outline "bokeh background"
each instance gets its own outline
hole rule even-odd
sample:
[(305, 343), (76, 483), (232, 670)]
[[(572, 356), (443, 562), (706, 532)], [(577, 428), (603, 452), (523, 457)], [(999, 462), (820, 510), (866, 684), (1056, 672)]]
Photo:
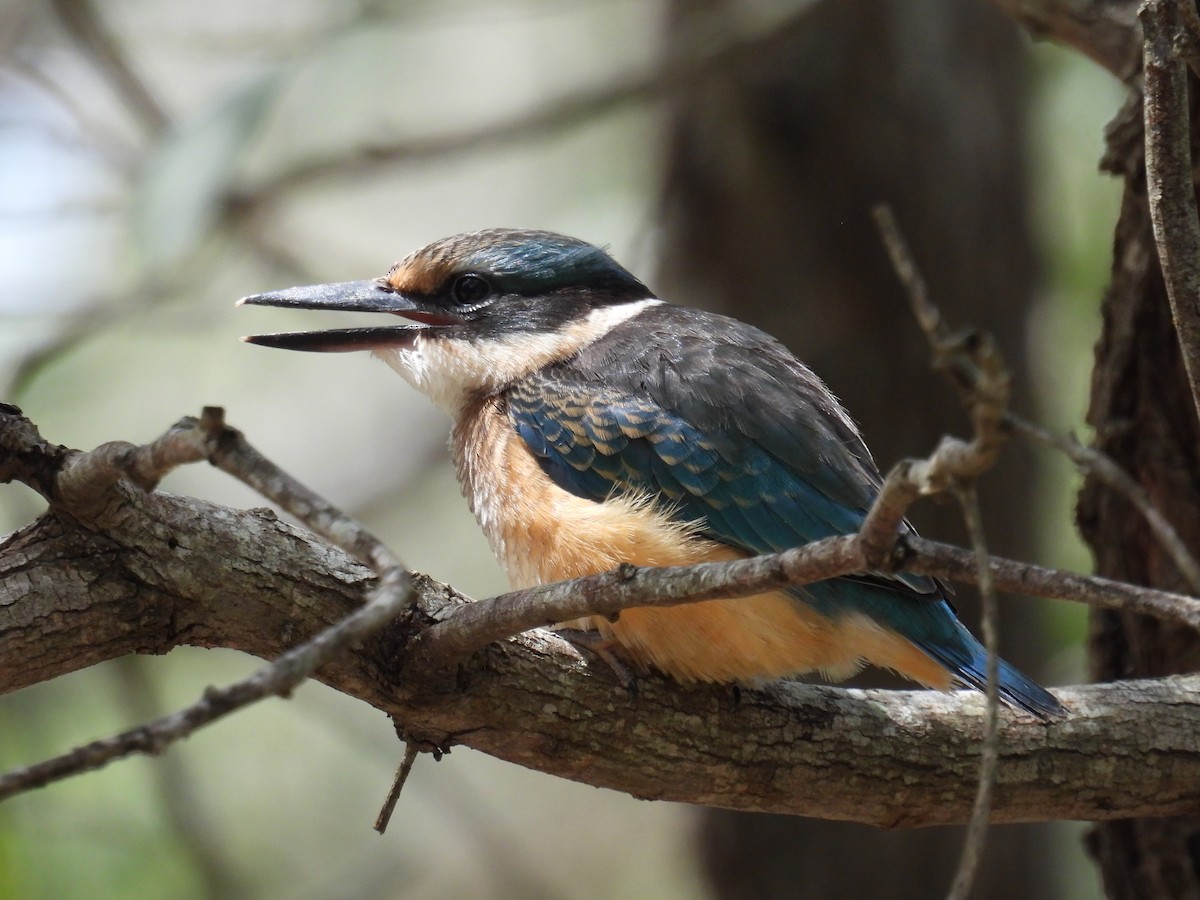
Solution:
[[(1124, 97), (1119, 83), (1074, 53), (1031, 41), (987, 3), (563, 0), (338, 2), (313, 0), (4, 1), (0, 23), (0, 398), (20, 405), (49, 440), (84, 449), (111, 439), (146, 441), (205, 404), (219, 405), (262, 451), (380, 533), (410, 566), (478, 597), (506, 587), (460, 495), (444, 451), (447, 422), (391, 373), (364, 355), (282, 354), (238, 343), (239, 334), (342, 325), (337, 317), (233, 307), (238, 296), (292, 284), (374, 277), (414, 247), (453, 232), (502, 225), (550, 228), (603, 244), (668, 299), (719, 307), (775, 331), (827, 378), (861, 423), (881, 465), (929, 450), (941, 430), (966, 428), (949, 390), (934, 378), (866, 218), (871, 202), (894, 202), (942, 306), (954, 321), (994, 330), (1018, 374), (1018, 410), (1059, 431), (1080, 431), (1119, 186), (1096, 171), (1104, 126)], [(161, 758), (131, 760), (0, 805), (0, 897), (470, 897), (939, 896), (961, 838), (951, 830), (895, 834), (650, 803), (535, 774), (460, 748), (438, 763), (421, 758), (386, 837), (369, 829), (402, 751), (384, 715), (315, 684), (210, 727)], [(28, 763), (190, 702), (204, 689), (250, 672), (256, 661), (233, 653), (182, 649), (163, 658), (121, 660), (0, 698), (0, 766)], [(1047, 564), (1089, 568), (1070, 521), (1077, 481), (1065, 463), (1017, 448), (998, 477), (992, 544)], [(1075, 825), (1035, 830), (995, 829), (979, 896), (1085, 898), (1099, 895)], [(1080, 678), (1083, 615), (1061, 605), (1012, 601), (1005, 653), (1052, 684)], [(170, 477), (163, 488), (244, 507), (263, 502), (219, 473), (193, 466)], [(33, 520), (42, 507), (31, 491), (0, 488), (0, 535)], [(945, 511), (917, 511), (923, 529), (953, 535)], [(910, 864), (933, 873), (922, 883), (900, 873)]]

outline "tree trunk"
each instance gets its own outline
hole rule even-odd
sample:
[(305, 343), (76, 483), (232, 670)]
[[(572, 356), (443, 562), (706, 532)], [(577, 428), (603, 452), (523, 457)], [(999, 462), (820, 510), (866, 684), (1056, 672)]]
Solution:
[[(937, 299), (958, 324), (978, 326), (995, 334), (1014, 373), (1017, 408), (1023, 408), (1025, 311), (1037, 268), (1026, 223), (1023, 115), (1027, 100), (1026, 54), (1014, 25), (984, 4), (927, 4), (847, 0), (816, 6), (804, 32), (754, 63), (685, 97), (672, 121), (664, 218), (664, 282), (666, 296), (727, 311), (777, 335), (824, 377), (861, 424), (881, 466), (929, 451), (943, 433), (963, 434), (968, 427), (952, 391), (930, 372), (928, 348), (913, 320), (868, 214), (878, 201), (892, 204)], [(891, 835), (853, 825), (707, 811), (699, 843), (718, 897), (932, 896), (948, 886), (962, 840), (954, 828)], [(976, 897), (1048, 897), (1046, 829), (1015, 827), (993, 832)], [(1028, 559), (1032, 530), (1029, 481), (1033, 464), (1024, 447), (1011, 446), (1001, 467), (981, 485), (989, 540), (994, 550)], [(1007, 601), (1002, 626), (1005, 654), (1028, 671), (1042, 652), (1035, 633)], [(961, 541), (956, 509), (932, 510), (917, 508), (918, 526)], [(693, 14), (695, 4), (678, 2), (677, 17)], [(714, 0), (709, 6), (736, 9), (736, 3)]]
[[(1109, 166), (1127, 179), (1117, 228), (1111, 286), (1103, 304), (1103, 331), (1097, 346), (1089, 415), (1098, 448), (1113, 457), (1148, 492), (1194, 553), (1200, 548), (1200, 431), (1156, 252), (1147, 198), (1141, 135), (1113, 131), (1125, 144), (1110, 148)], [(1183, 817), (1118, 821), (1094, 826), (1088, 846), (1100, 865), (1108, 896), (1122, 900), (1200, 897), (1200, 819)], [(1096, 558), (1097, 573), (1139, 584), (1189, 591), (1176, 569), (1130, 505), (1092, 479), (1087, 479), (1078, 506), (1079, 525)], [(1200, 645), (1193, 631), (1135, 615), (1094, 610), (1091, 619), (1090, 649), (1093, 678), (1101, 681), (1195, 671), (1200, 665)], [(1192, 123), (1198, 112), (1193, 101)]]

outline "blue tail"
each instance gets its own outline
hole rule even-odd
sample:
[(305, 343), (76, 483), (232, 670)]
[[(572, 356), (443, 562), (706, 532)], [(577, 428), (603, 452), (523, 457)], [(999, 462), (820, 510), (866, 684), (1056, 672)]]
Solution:
[[(835, 579), (811, 584), (797, 593), (823, 613), (833, 617), (850, 612), (864, 613), (876, 622), (912, 642), (964, 684), (982, 691), (986, 690), (986, 650), (958, 619), (948, 601), (934, 593), (920, 594), (904, 584), (870, 580)], [(1000, 659), (998, 670), (998, 693), (1007, 705), (1024, 710), (1044, 721), (1066, 716), (1067, 710), (1051, 694), (1005, 661)], [(941, 587), (930, 580), (931, 587), (940, 591)]]
[[(986, 691), (987, 674), (986, 650), (954, 616), (958, 641), (909, 639), (966, 684), (981, 691)], [(998, 662), (998, 691), (1000, 698), (1010, 706), (1024, 710), (1043, 720), (1051, 720), (1066, 715), (1067, 711), (1050, 693), (1001, 658)], [(954, 615), (946, 603), (948, 615)]]

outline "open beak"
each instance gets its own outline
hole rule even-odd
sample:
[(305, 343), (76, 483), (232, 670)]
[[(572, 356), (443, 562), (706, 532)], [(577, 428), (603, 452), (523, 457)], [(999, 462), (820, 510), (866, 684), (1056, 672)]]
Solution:
[(324, 352), (341, 352), (389, 347), (409, 346), (419, 336), (440, 327), (462, 324), (463, 320), (440, 309), (431, 308), (402, 294), (383, 287), (378, 281), (368, 280), (297, 287), (245, 297), (238, 301), (238, 305), (248, 305), (386, 313), (390, 313), (410, 320), (404, 324), (308, 332), (281, 333), (245, 336), (242, 340), (249, 343), (276, 348)]

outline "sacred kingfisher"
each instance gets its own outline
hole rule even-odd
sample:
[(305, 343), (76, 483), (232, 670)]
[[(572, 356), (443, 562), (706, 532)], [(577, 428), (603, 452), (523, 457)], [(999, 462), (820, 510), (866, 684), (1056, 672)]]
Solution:
[[(742, 558), (858, 531), (882, 481), (854, 423), (820, 379), (773, 337), (736, 319), (664, 302), (603, 250), (580, 240), (544, 231), (496, 229), (450, 236), (409, 254), (380, 279), (294, 288), (246, 297), (245, 304), (394, 314), (405, 322), (350, 329), (248, 336), (249, 343), (310, 352), (370, 350), (452, 417), (451, 448), (463, 492), (514, 588), (574, 578), (629, 563), (658, 567)], [(753, 683), (811, 672), (839, 681), (871, 663), (943, 691), (958, 683), (984, 688), (986, 651), (957, 618), (939, 581), (910, 573), (864, 573), (745, 598), (626, 610), (613, 622), (600, 617), (584, 622), (639, 671), (654, 668), (682, 681)], [(1002, 661), (998, 686), (1003, 701), (1045, 719), (1064, 711), (1054, 696)]]

